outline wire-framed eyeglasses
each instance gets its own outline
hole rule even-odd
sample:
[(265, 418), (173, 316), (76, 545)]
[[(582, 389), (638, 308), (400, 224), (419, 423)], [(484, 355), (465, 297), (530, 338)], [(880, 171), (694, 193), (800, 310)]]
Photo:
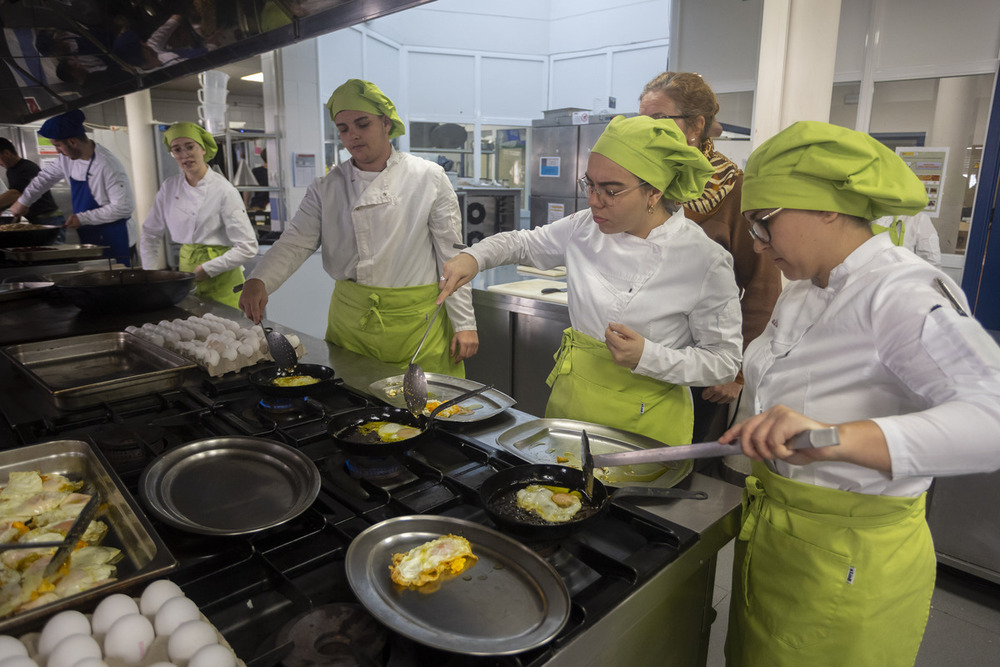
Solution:
[(603, 206), (612, 207), (616, 204), (617, 197), (640, 187), (646, 183), (640, 180), (637, 184), (617, 191), (613, 191), (606, 187), (596, 185), (586, 177), (582, 177), (577, 182), (581, 194), (587, 195), (596, 194), (599, 201)]
[(750, 224), (749, 232), (752, 238), (765, 244), (769, 244), (771, 240), (771, 235), (768, 226), (769, 221), (773, 219), (776, 215), (784, 210), (783, 208), (777, 208), (768, 213), (755, 219), (747, 219)]

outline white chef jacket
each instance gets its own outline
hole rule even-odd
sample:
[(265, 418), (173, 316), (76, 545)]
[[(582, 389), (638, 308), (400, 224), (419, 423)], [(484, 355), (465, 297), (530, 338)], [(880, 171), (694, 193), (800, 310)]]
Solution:
[(901, 246), (909, 250), (936, 267), (941, 268), (941, 255), (939, 238), (931, 218), (925, 213), (921, 212), (913, 216), (886, 216), (872, 221), (872, 225), (878, 225), (882, 227), (890, 227), (894, 219), (898, 217), (902, 221), (904, 234)]
[(833, 424), (870, 419), (880, 427), (887, 440), (892, 466), (892, 475), (844, 462), (816, 462), (802, 467), (775, 460), (776, 470), (785, 477), (830, 488), (878, 495), (917, 496), (928, 488), (933, 476), (992, 471), (1000, 467), (1000, 348), (973, 318), (961, 316), (933, 282), (941, 277), (968, 312), (963, 291), (942, 272), (902, 248), (894, 247), (888, 234), (880, 234), (865, 242), (832, 271), (826, 289), (807, 280), (793, 281), (783, 289), (766, 330), (747, 347), (743, 365), (747, 391), (752, 394), (755, 413), (780, 404), (820, 421)]
[(23, 206), (29, 206), (56, 183), (65, 179), (68, 185), (71, 178), (80, 181), (87, 179), (92, 195), (100, 208), (84, 212), (75, 212), (82, 225), (100, 225), (127, 218), (129, 246), (135, 245), (137, 238), (136, 223), (131, 217), (134, 207), (133, 193), (126, 170), (119, 160), (106, 147), (95, 143), (95, 152), (92, 161), (83, 159), (74, 160), (61, 154), (52, 162), (45, 166), (32, 180), (18, 200)]
[[(359, 196), (355, 192), (356, 171), (349, 161), (335, 167), (323, 178), (310, 185), (297, 212), (272, 248), (262, 257), (250, 277), (262, 280), (271, 294), (317, 249), (322, 247), (323, 268), (334, 280), (350, 280), (375, 287), (403, 287), (437, 284), (445, 261), (458, 253), (453, 245), (461, 243), (461, 215), (456, 195), (443, 169), (437, 164), (393, 149), (386, 167)], [(446, 300), (446, 307), (455, 331), (476, 330), (470, 286), (464, 286)]]
[(742, 316), (730, 253), (712, 240), (679, 210), (644, 239), (627, 233), (603, 234), (588, 209), (529, 231), (515, 231), (494, 235), (463, 251), (475, 257), (481, 270), (512, 263), (527, 264), (543, 270), (566, 265), (569, 314), (574, 329), (603, 342), (607, 325), (612, 322), (623, 323), (646, 338), (640, 361), (633, 372), (677, 385), (710, 386), (732, 381), (740, 369), (742, 345)]
[(153, 206), (143, 224), (139, 250), (144, 269), (161, 269), (167, 266), (166, 255), (163, 240), (165, 230), (169, 230), (170, 237), (175, 243), (211, 245), (231, 247), (224, 254), (200, 265), (212, 277), (241, 266), (256, 256), (258, 248), (257, 238), (244, 206), (241, 195), (225, 177), (210, 169), (194, 187), (188, 183), (183, 173), (166, 179), (155, 197)]

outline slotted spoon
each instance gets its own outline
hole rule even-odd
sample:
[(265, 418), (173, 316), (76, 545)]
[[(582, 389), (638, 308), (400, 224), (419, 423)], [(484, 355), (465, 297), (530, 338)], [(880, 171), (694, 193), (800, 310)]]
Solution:
[(261, 321), (259, 324), (265, 333), (265, 338), (270, 353), (277, 365), (277, 372), (278, 376), (292, 375), (297, 364), (297, 356), (295, 351), (289, 340), (282, 334), (269, 327), (264, 327)]
[(427, 402), (428, 396), (428, 391), (426, 375), (422, 368), (414, 362), (419, 353), (434, 322), (444, 302), (442, 301), (435, 310), (412, 358), (404, 375), (403, 382), (403, 394), (408, 410), (415, 415), (421, 414)]

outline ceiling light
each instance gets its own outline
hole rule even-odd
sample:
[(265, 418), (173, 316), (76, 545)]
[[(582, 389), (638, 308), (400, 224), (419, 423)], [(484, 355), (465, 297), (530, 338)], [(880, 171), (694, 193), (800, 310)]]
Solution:
[(241, 79), (246, 81), (263, 82), (264, 80), (262, 71), (257, 73), (248, 75), (241, 77)]

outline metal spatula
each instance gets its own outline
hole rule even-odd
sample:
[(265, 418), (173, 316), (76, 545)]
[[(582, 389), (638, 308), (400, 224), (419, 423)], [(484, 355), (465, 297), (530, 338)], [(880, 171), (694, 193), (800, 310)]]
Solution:
[(589, 439), (586, 430), (583, 430), (581, 436), (581, 467), (584, 474), (584, 490), (587, 497), (593, 497), (594, 477), (594, 459), (591, 453), (590, 448)]
[(421, 414), (427, 402), (428, 392), (426, 376), (422, 368), (414, 362), (422, 347), (443, 303), (438, 305), (433, 314), (404, 375), (403, 382), (403, 394), (408, 410), (415, 415)]
[(277, 372), (279, 376), (292, 374), (297, 364), (297, 356), (295, 351), (289, 340), (282, 334), (269, 327), (264, 327), (262, 323), (259, 323), (264, 332), (269, 351), (271, 355), (278, 367)]

